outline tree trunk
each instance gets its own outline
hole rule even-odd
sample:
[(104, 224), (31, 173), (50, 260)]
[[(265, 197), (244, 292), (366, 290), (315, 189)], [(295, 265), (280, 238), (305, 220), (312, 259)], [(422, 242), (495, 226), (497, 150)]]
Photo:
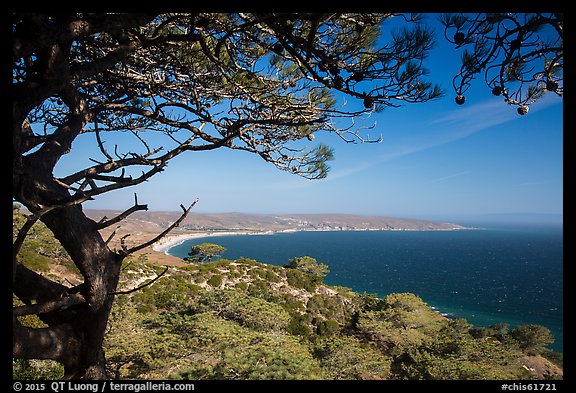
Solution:
[[(57, 309), (38, 316), (49, 326), (40, 330), (21, 326), (17, 319), (13, 317), (13, 354), (14, 358), (43, 359), (52, 359), (60, 362), (65, 366), (65, 378), (84, 379), (101, 379), (106, 378), (104, 353), (102, 347), (105, 331), (119, 278), (120, 268), (124, 255), (110, 250), (98, 231), (96, 223), (84, 214), (80, 205), (58, 207), (44, 214), (40, 218), (60, 242), (82, 274), (85, 282), (74, 288), (67, 288), (35, 273), (19, 265), (14, 276), (14, 293), (27, 304), (41, 304), (57, 300), (72, 293), (80, 293), (86, 301), (65, 309)], [(28, 208), (34, 209), (40, 206), (58, 206), (60, 201), (70, 197), (66, 189), (53, 180), (51, 174), (46, 176), (46, 169), (29, 155), (22, 159), (19, 166), (23, 171), (15, 176), (14, 192)], [(35, 173), (29, 177), (27, 173)]]
[[(97, 224), (83, 213), (80, 204), (70, 205), (71, 195), (68, 188), (55, 180), (53, 173), (58, 160), (71, 149), (73, 141), (83, 130), (86, 123), (94, 119), (89, 107), (75, 83), (78, 77), (72, 77), (70, 53), (74, 40), (111, 29), (115, 32), (142, 25), (154, 18), (156, 14), (89, 16), (80, 20), (40, 15), (23, 17), (30, 23), (13, 30), (15, 63), (24, 62), (17, 67), (26, 69), (25, 76), (12, 87), (13, 113), (13, 199), (20, 202), (43, 222), (60, 242), (82, 274), (85, 282), (74, 288), (69, 288), (33, 272), (17, 262), (18, 245), (13, 248), (13, 293), (26, 304), (13, 313), (13, 357), (27, 359), (52, 359), (64, 364), (66, 378), (83, 379), (106, 379), (104, 350), (102, 344), (119, 277), (121, 263), (126, 253), (116, 253), (110, 250), (98, 231)], [(35, 134), (25, 119), (48, 98), (57, 98), (69, 112), (50, 124), (48, 138), (44, 139)], [(112, 66), (136, 47), (137, 40), (111, 56), (100, 58), (89, 67), (84, 66), (82, 75), (97, 74)], [(43, 328), (23, 327), (16, 316), (35, 314), (49, 327)]]
[[(104, 353), (102, 349), (102, 344), (119, 277), (122, 258), (108, 249), (95, 229), (89, 230), (86, 224), (90, 223), (78, 207), (60, 209), (46, 217), (45, 222), (65, 248), (81, 270), (85, 279), (84, 283), (77, 288), (84, 298), (85, 302), (67, 309), (59, 309), (45, 315), (39, 315), (50, 327), (41, 329), (23, 327), (14, 319), (13, 356), (17, 358), (55, 359), (65, 365), (65, 378), (84, 379), (101, 379), (106, 378)], [(40, 279), (22, 268), (17, 270), (14, 293), (26, 301), (45, 301), (59, 294), (57, 284), (43, 288), (39, 284), (35, 286), (37, 293), (26, 293), (26, 289), (40, 280), (49, 281), (46, 277)], [(61, 297), (69, 294), (60, 292)], [(75, 210), (71, 214), (65, 210)], [(80, 257), (82, 262), (76, 262)]]

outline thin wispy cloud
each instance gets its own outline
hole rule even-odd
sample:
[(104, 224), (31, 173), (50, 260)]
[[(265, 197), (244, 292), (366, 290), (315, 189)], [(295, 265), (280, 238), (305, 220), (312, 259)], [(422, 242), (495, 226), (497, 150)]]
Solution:
[[(399, 137), (391, 138), (385, 138), (381, 145), (383, 153), (373, 159), (368, 159), (352, 167), (345, 168), (330, 172), (327, 178), (319, 181), (323, 183), (330, 182), (355, 175), (382, 163), (457, 141), (496, 126), (521, 119), (514, 107), (503, 104), (502, 100), (492, 99), (460, 107), (460, 106), (440, 114), (433, 119), (409, 125), (411, 130), (425, 130), (425, 132), (414, 132), (407, 130), (398, 133)], [(317, 183), (299, 179), (290, 180), (271, 183), (267, 186), (289, 189), (305, 188)], [(545, 96), (530, 108), (528, 116), (562, 101), (556, 97)], [(430, 183), (440, 182), (451, 178), (468, 174), (469, 172), (464, 171), (440, 178), (431, 180)]]
[(463, 176), (471, 173), (471, 171), (464, 171), (456, 173), (453, 174), (438, 178), (430, 180), (425, 184), (431, 184), (446, 181), (444, 180), (454, 179), (452, 178)]
[(374, 165), (373, 163), (365, 162), (365, 163), (352, 167), (329, 173), (327, 178), (320, 180), (324, 182), (331, 181), (350, 176), (358, 173), (368, 169)]
[(460, 131), (473, 133), (493, 126), (505, 123), (518, 118), (518, 114), (514, 112), (510, 106), (503, 105), (501, 101), (497, 100), (490, 100), (463, 107), (459, 107), (443, 114), (429, 122), (429, 126), (449, 127), (453, 126), (466, 127)]
[[(377, 159), (359, 166), (354, 170), (346, 170), (330, 175), (339, 178), (345, 177), (379, 164), (388, 161), (457, 141), (496, 126), (521, 119), (514, 108), (504, 104), (501, 100), (493, 99), (453, 109), (440, 114), (434, 119), (417, 124), (411, 125), (411, 129), (426, 130), (425, 132), (413, 133), (409, 131), (404, 132), (407, 136), (392, 140), (385, 138), (385, 151)], [(560, 98), (549, 95), (544, 97), (531, 107), (529, 115), (561, 102)]]
[(492, 127), (517, 119), (518, 115), (507, 106), (498, 101), (489, 101), (471, 105), (465, 108), (458, 108), (439, 115), (434, 119), (410, 126), (415, 130), (425, 130), (425, 132), (404, 132), (408, 136), (389, 141), (387, 149), (373, 165), (423, 151), (457, 141)]
[[(505, 105), (500, 99), (493, 99), (469, 105), (469, 106), (458, 107), (448, 112), (429, 122), (429, 126), (436, 126), (453, 129), (457, 127), (461, 136), (464, 137), (497, 125), (501, 125), (510, 121), (521, 119), (513, 106)], [(547, 95), (531, 106), (528, 116), (552, 105), (560, 103), (561, 99), (551, 95)]]

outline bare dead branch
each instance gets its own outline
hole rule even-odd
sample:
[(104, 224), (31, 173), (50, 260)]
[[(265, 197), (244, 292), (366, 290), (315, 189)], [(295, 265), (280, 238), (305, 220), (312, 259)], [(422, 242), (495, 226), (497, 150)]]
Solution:
[(97, 117), (95, 115), (94, 122), (94, 129), (98, 145), (100, 150), (103, 154), (108, 160), (109, 161), (114, 161), (113, 159), (106, 150), (103, 145), (103, 143), (100, 137), (100, 134)]
[(55, 205), (47, 207), (27, 217), (26, 221), (20, 229), (16, 238), (13, 244), (13, 280), (14, 282), (16, 271), (17, 263), (17, 256), (30, 230), (35, 223), (45, 214), (55, 209), (72, 205), (82, 203), (91, 198), (81, 198), (73, 202), (66, 203), (59, 205)]
[(95, 192), (99, 190), (98, 186), (96, 184), (92, 178), (87, 178), (87, 181), (90, 186), (92, 190), (93, 191)]
[(127, 253), (127, 247), (125, 243), (125, 239), (130, 236), (131, 236), (131, 234), (127, 234), (123, 236), (122, 236), (120, 240), (121, 248), (125, 254), (125, 255), (129, 255)]
[(162, 277), (168, 270), (170, 268), (166, 267), (165, 270), (156, 277), (150, 281), (144, 284), (132, 289), (124, 291), (118, 291), (111, 294), (109, 295), (124, 295), (132, 293), (142, 289), (152, 284)]
[(27, 220), (19, 231), (16, 239), (13, 244), (13, 257), (16, 261), (16, 256), (20, 250), (21, 247), (29, 231), (36, 222), (40, 217), (40, 215), (35, 214), (28, 216)]
[(109, 236), (105, 242), (105, 243), (107, 246), (115, 235), (116, 235), (118, 228), (116, 228)]
[(134, 247), (130, 249), (123, 249), (124, 254), (127, 255), (131, 254), (137, 251), (147, 247), (153, 244), (168, 234), (170, 231), (179, 226), (179, 225), (184, 219), (188, 214), (191, 209), (198, 201), (197, 198), (187, 209), (182, 205), (179, 206), (183, 209), (183, 214), (171, 225), (167, 229), (157, 236), (149, 241)]
[(82, 294), (76, 293), (68, 296), (46, 302), (22, 306), (14, 307), (13, 310), (13, 314), (17, 316), (31, 315), (35, 315), (48, 313), (65, 309), (85, 302), (86, 300)]
[(126, 177), (122, 176), (117, 176), (97, 175), (89, 175), (90, 179), (103, 181), (121, 183), (129, 182), (133, 180), (131, 176)]
[(119, 222), (123, 220), (131, 214), (137, 211), (143, 210), (145, 211), (149, 210), (147, 204), (139, 205), (137, 199), (137, 195), (135, 192), (134, 196), (135, 198), (135, 202), (133, 206), (115, 217), (98, 223), (97, 225), (97, 229), (102, 229)]
[(113, 190), (139, 184), (143, 182), (157, 173), (162, 172), (167, 164), (167, 162), (162, 162), (156, 165), (150, 164), (148, 161), (147, 165), (151, 165), (154, 167), (147, 172), (142, 171), (142, 175), (136, 178), (123, 178), (121, 182), (115, 181), (111, 184), (105, 185), (98, 187), (93, 180), (93, 175), (87, 175), (86, 182), (91, 185), (91, 190), (85, 192), (81, 189), (67, 200), (66, 203), (71, 204), (79, 203), (76, 200), (80, 200), (84, 201), (89, 199), (93, 199), (93, 196), (99, 195)]
[(53, 180), (60, 185), (66, 188), (74, 191), (78, 191), (78, 189), (70, 185), (65, 183), (54, 177)]
[(131, 132), (134, 136), (140, 140), (147, 150), (147, 154), (150, 154), (151, 152), (151, 150), (149, 146), (143, 138), (136, 132), (132, 130), (131, 131)]
[(101, 162), (92, 158), (88, 158), (89, 160), (97, 164), (101, 165), (105, 164)]

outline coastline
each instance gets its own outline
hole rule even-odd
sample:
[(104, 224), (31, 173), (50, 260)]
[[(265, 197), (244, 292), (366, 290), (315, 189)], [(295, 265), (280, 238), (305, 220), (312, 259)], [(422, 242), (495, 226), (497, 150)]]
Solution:
[(222, 236), (245, 235), (263, 235), (272, 234), (286, 231), (263, 231), (235, 230), (228, 231), (207, 231), (183, 234), (175, 235), (168, 235), (152, 245), (151, 247), (154, 251), (169, 255), (168, 250), (185, 242), (192, 239), (202, 238), (206, 238)]
[[(156, 252), (171, 256), (168, 251), (172, 248), (185, 242), (192, 239), (216, 237), (221, 236), (250, 235), (270, 235), (280, 233), (311, 232), (342, 231), (334, 228), (324, 229), (301, 229), (293, 228), (291, 229), (257, 231), (259, 230), (235, 230), (209, 231), (204, 231), (189, 233), (174, 235), (168, 235), (151, 245), (151, 249)], [(481, 228), (467, 227), (453, 227), (455, 228), (437, 229), (414, 229), (410, 228), (386, 229), (369, 228), (363, 229), (346, 229), (346, 231), (448, 231), (471, 230), (476, 230)]]

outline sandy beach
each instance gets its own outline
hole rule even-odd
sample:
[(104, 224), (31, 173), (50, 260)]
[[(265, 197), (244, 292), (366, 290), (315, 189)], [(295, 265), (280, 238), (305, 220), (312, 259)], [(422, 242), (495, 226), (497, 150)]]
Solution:
[(187, 266), (188, 264), (181, 259), (168, 254), (169, 249), (186, 241), (192, 239), (205, 238), (209, 238), (221, 236), (240, 235), (260, 235), (273, 233), (273, 231), (239, 231), (219, 231), (209, 232), (207, 231), (168, 235), (158, 241), (152, 245), (136, 253), (136, 255), (145, 255), (149, 262), (160, 265), (169, 266)]
[(169, 249), (190, 239), (201, 238), (210, 235), (207, 233), (196, 233), (192, 234), (186, 234), (172, 235), (168, 235), (156, 242), (150, 247), (155, 251), (160, 252), (166, 254)]
[(228, 231), (206, 232), (199, 232), (174, 235), (168, 235), (152, 245), (151, 247), (154, 251), (166, 254), (169, 249), (186, 241), (191, 239), (202, 238), (209, 238), (222, 236), (243, 235), (262, 235), (275, 233), (272, 231), (242, 231)]
[[(189, 265), (181, 259), (168, 254), (169, 249), (190, 239), (207, 238), (206, 242), (213, 242), (209, 239), (221, 236), (244, 235), (263, 235), (275, 233), (277, 231), (265, 230), (267, 231), (245, 230), (224, 230), (222, 231), (206, 231), (182, 232), (175, 234), (169, 234), (151, 245), (135, 252), (134, 256), (144, 255), (149, 262), (155, 264), (163, 266), (179, 266), (181, 267)], [(132, 247), (149, 241), (158, 234), (147, 231), (134, 232), (130, 236), (125, 239), (126, 247)], [(120, 248), (119, 236), (115, 236), (111, 243), (113, 248)], [(113, 230), (107, 228), (103, 232), (103, 237), (107, 238)], [(293, 230), (289, 230), (285, 232), (290, 232)]]

